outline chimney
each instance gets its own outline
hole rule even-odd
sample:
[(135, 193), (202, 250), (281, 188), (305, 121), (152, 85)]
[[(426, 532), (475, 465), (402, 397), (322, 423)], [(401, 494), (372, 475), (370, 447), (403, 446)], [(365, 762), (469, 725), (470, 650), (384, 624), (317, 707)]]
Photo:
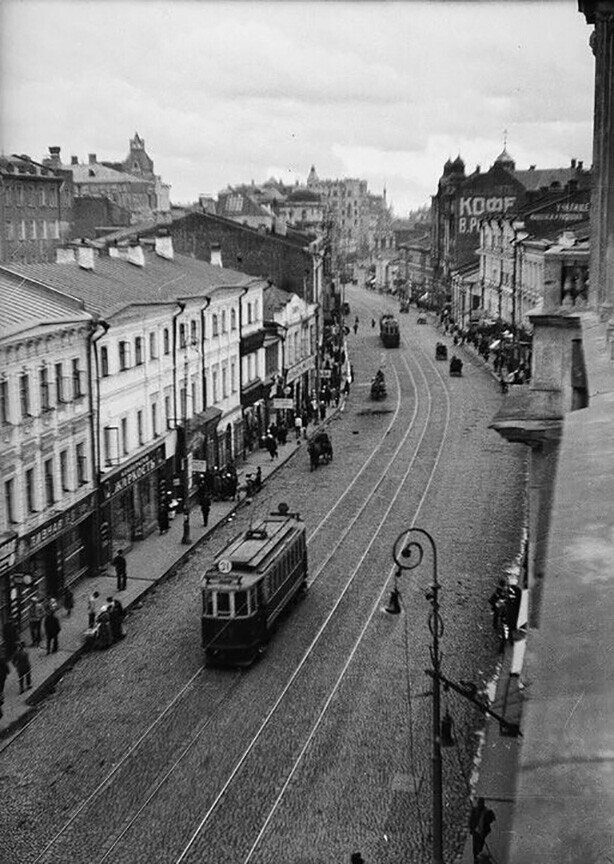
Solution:
[(51, 146), (47, 149), (49, 149), (50, 157), (48, 161), (53, 166), (61, 166), (60, 152), (61, 148), (58, 146)]
[(583, 169), (583, 161), (581, 160), (580, 159), (577, 163), (577, 167), (578, 171), (582, 171)]
[(167, 260), (173, 260), (174, 256), (172, 237), (168, 235), (164, 236), (155, 236), (155, 252), (158, 256)]
[(481, 170), (481, 166), (478, 164), (477, 164), (475, 169), (475, 173), (478, 174), (480, 174)]
[(141, 245), (132, 245), (128, 247), (127, 261), (138, 267), (145, 267), (145, 258), (143, 249)]
[(78, 156), (72, 155), (71, 156), (71, 165), (78, 165), (79, 163)]
[(222, 261), (222, 257), (221, 248), (220, 244), (211, 244), (211, 254), (210, 261), (212, 265), (217, 266), (221, 268), (223, 266)]
[(89, 164), (96, 164), (97, 161), (95, 153), (91, 153), (89, 154), (88, 155), (88, 160)]
[(86, 246), (79, 246), (77, 249), (77, 260), (79, 267), (85, 270), (94, 271), (95, 251), (92, 247)]
[(529, 168), (530, 171), (535, 171), (536, 169), (536, 165), (534, 164), (532, 165), (530, 165)]
[(73, 248), (57, 247), (56, 250), (56, 264), (66, 264), (75, 262), (75, 252)]
[(575, 158), (571, 158), (571, 169), (575, 169), (576, 167), (576, 160)]

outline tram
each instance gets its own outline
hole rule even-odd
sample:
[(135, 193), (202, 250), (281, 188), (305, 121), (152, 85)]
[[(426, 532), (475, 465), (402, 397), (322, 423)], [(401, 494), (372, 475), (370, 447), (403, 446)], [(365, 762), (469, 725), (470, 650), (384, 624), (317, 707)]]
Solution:
[(390, 314), (383, 314), (380, 319), (380, 337), (385, 347), (399, 347), (400, 341), (399, 322)]
[(305, 590), (308, 570), (307, 561), (306, 529), (298, 513), (288, 513), (288, 505), (281, 503), (278, 509), (233, 539), (216, 557), (211, 568), (206, 571), (201, 580), (202, 606), (201, 635), (206, 661), (211, 664), (237, 666), (250, 665), (264, 649), (278, 619), (300, 592)]

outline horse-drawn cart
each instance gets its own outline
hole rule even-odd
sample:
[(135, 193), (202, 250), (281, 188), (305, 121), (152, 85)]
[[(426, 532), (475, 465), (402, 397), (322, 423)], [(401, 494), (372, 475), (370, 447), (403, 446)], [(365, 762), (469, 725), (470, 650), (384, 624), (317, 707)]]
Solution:
[(315, 470), (322, 460), (326, 465), (333, 459), (333, 450), (331, 441), (329, 435), (323, 431), (319, 431), (310, 440), (308, 444), (308, 448), (311, 470)]
[(447, 360), (448, 355), (447, 346), (443, 343), (437, 341), (435, 352), (435, 356), (437, 361), (443, 361)]
[(380, 368), (372, 380), (370, 393), (372, 400), (380, 400), (385, 398), (387, 394), (386, 389), (384, 374)]

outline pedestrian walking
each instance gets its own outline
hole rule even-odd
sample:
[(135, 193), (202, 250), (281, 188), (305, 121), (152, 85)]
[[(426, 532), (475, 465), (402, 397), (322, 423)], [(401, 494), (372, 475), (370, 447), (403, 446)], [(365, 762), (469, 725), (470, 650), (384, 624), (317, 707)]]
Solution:
[(320, 418), (321, 421), (324, 421), (326, 417), (326, 405), (325, 400), (321, 401), (319, 406)]
[(166, 505), (162, 503), (159, 509), (158, 514), (158, 522), (159, 534), (162, 535), (168, 532), (169, 528), (169, 513)]
[(355, 322), (353, 326), (354, 334), (356, 335), (358, 331), (358, 322)]
[(205, 528), (208, 524), (209, 515), (211, 506), (211, 499), (205, 490), (202, 487), (199, 493), (199, 504), (201, 511), (203, 521), (203, 525)]
[(6, 619), (3, 628), (3, 636), (5, 656), (7, 661), (11, 661), (16, 650), (17, 650), (18, 638), (18, 629), (14, 618), (10, 614)]
[(122, 622), (124, 614), (123, 605), (112, 597), (107, 597), (107, 609), (109, 617), (109, 623), (111, 631), (111, 638), (113, 642), (120, 641), (123, 637)]
[(13, 661), (17, 672), (19, 683), (19, 689), (20, 695), (26, 690), (31, 689), (31, 665), (29, 656), (23, 642), (19, 642), (14, 656)]
[(96, 610), (97, 600), (99, 596), (99, 591), (93, 591), (89, 596), (87, 601), (88, 621), (88, 629), (92, 630), (95, 626), (96, 618)]
[(1, 652), (0, 657), (0, 705), (1, 705), (6, 679), (10, 672), (10, 667), (7, 661), (5, 654)]
[(61, 630), (60, 622), (56, 616), (55, 611), (50, 610), (47, 613), (44, 620), (44, 624), (47, 646), (47, 654), (58, 652), (58, 636)]
[(38, 596), (34, 595), (30, 600), (29, 609), (29, 625), (31, 636), (31, 647), (39, 646), (41, 642), (41, 630), (42, 624), (45, 614), (45, 610), (44, 605)]
[(66, 613), (66, 617), (70, 617), (74, 606), (74, 595), (72, 590), (68, 586), (64, 590), (63, 598), (63, 602)]
[(346, 397), (349, 396), (350, 392), (350, 383), (349, 379), (346, 379), (345, 384), (344, 382), (343, 392)]
[(299, 441), (301, 437), (302, 427), (303, 423), (301, 414), (297, 414), (294, 420), (294, 424), (296, 440)]
[(127, 567), (125, 558), (122, 549), (119, 549), (112, 562), (116, 572), (117, 584), (117, 590), (122, 591), (126, 589), (127, 581)]
[(266, 446), (271, 457), (271, 461), (278, 457), (277, 444), (274, 437), (269, 434), (266, 438)]
[(111, 646), (113, 639), (111, 627), (110, 611), (107, 605), (103, 605), (96, 619), (98, 631), (98, 644), (101, 649), (106, 649)]
[(375, 328), (376, 324), (376, 321), (373, 317), (371, 320), (371, 327), (374, 328)]
[(495, 813), (490, 809), (486, 807), (484, 797), (479, 797), (477, 803), (472, 809), (469, 821), (469, 828), (471, 833), (473, 844), (473, 852), (474, 862), (478, 863), (480, 855), (484, 847), (486, 839), (491, 830), (491, 825), (496, 819)]

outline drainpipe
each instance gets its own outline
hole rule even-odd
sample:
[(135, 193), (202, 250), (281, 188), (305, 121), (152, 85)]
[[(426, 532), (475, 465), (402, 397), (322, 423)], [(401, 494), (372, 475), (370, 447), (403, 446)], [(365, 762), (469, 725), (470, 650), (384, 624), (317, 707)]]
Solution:
[[(88, 375), (88, 401), (90, 424), (92, 471), (95, 497), (94, 520), (94, 531), (95, 541), (94, 545), (95, 569), (96, 576), (102, 568), (102, 551), (100, 539), (100, 484), (101, 480), (100, 457), (100, 381), (99, 358), (97, 344), (98, 340), (106, 335), (110, 327), (108, 323), (101, 319), (95, 318), (91, 323), (88, 335), (87, 367)], [(96, 391), (95, 411), (94, 408), (94, 380)], [(96, 332), (98, 327), (102, 328), (100, 332)], [(92, 370), (92, 355), (94, 362)]]
[(185, 309), (185, 302), (177, 300), (176, 302), (179, 309), (172, 315), (172, 339), (173, 343), (172, 347), (173, 375), (173, 414), (175, 428), (177, 424), (177, 325), (176, 321), (177, 317), (183, 313)]
[(200, 310), (201, 336), (201, 374), (203, 398), (203, 412), (208, 406), (207, 391), (207, 387), (205, 369), (205, 320), (204, 313), (209, 306), (211, 301), (211, 297), (207, 297), (205, 305)]

